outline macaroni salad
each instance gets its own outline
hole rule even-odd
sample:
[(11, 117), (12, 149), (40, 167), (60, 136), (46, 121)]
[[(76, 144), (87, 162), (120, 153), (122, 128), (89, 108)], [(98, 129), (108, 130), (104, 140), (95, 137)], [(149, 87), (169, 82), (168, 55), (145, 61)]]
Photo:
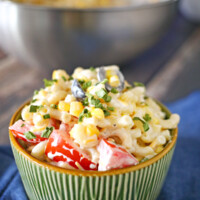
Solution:
[(44, 79), (45, 88), (35, 91), (31, 102), (23, 108), (21, 115), (21, 119), (16, 122), (9, 128), (15, 137), (21, 141), (23, 141), (23, 145), (31, 155), (40, 160), (45, 161), (54, 165), (70, 169), (93, 170), (103, 171), (112, 169), (121, 168), (137, 164), (151, 158), (162, 151), (172, 138), (171, 134), (171, 130), (176, 128), (180, 119), (179, 115), (173, 114), (167, 118), (166, 114), (152, 98), (146, 96), (145, 86), (141, 83), (135, 82), (133, 86), (124, 80), (123, 74), (120, 71), (118, 66), (113, 65), (104, 67), (85, 69), (79, 67), (75, 69), (74, 73), (70, 76), (63, 70), (54, 70), (52, 76), (52, 80), (48, 80)]

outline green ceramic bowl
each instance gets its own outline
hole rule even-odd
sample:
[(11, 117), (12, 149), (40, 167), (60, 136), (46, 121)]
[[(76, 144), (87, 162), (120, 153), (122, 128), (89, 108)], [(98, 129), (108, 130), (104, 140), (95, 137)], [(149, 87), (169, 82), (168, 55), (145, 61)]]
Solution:
[[(177, 128), (172, 131), (173, 138), (171, 142), (167, 144), (163, 151), (151, 159), (135, 166), (102, 172), (72, 170), (60, 168), (38, 160), (26, 152), (19, 144), (11, 132), (9, 132), (10, 140), (16, 163), (22, 179), (28, 197), (32, 200), (55, 200), (59, 199), (68, 200), (137, 200), (155, 200), (159, 194), (168, 171), (174, 150), (177, 138)], [(24, 107), (25, 103), (17, 110), (10, 121), (10, 125), (20, 118), (22, 108)], [(164, 106), (160, 104), (163, 110), (169, 115), (171, 114)]]

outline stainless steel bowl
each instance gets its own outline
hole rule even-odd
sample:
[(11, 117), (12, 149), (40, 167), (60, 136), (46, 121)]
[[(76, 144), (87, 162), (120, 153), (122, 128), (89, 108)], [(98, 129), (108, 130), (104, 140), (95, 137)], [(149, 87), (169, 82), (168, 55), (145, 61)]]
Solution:
[(75, 9), (65, 8), (59, 8), (43, 6), (27, 5), (0, 0), (0, 46), (9, 53), (16, 56), (31, 66), (51, 68), (67, 68), (69, 71), (76, 66), (89, 66), (111, 64), (120, 64), (129, 60), (153, 45), (163, 34), (169, 26), (174, 16), (177, 6), (177, 0), (167, 0), (146, 5), (106, 8)]

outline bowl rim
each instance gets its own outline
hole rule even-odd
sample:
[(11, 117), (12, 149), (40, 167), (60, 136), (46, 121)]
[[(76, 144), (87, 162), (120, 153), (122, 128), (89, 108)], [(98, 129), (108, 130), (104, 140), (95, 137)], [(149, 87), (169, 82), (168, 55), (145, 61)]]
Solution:
[(157, 7), (170, 4), (176, 3), (180, 0), (164, 0), (152, 3), (148, 3), (139, 5), (130, 5), (111, 7), (102, 7), (84, 8), (79, 8), (61, 7), (57, 7), (45, 5), (40, 5), (28, 4), (17, 2), (10, 0), (0, 0), (0, 4), (2, 2), (10, 3), (9, 4), (17, 6), (24, 8), (42, 10), (48, 10), (61, 11), (78, 12), (82, 13), (83, 12), (115, 12), (131, 10), (137, 10), (150, 8)]
[[(79, 176), (96, 176), (100, 177), (103, 176), (107, 176), (118, 175), (139, 170), (155, 163), (161, 159), (175, 146), (178, 134), (178, 128), (174, 128), (176, 129), (172, 129), (173, 133), (173, 137), (172, 139), (160, 153), (148, 160), (137, 165), (119, 169), (113, 169), (106, 171), (84, 171), (76, 169), (67, 169), (52, 165), (46, 162), (38, 160), (32, 156), (18, 143), (16, 138), (13, 135), (9, 129), (9, 133), (10, 141), (19, 154), (31, 162), (42, 167), (61, 173)], [(10, 121), (9, 126), (10, 126), (14, 123), (21, 112), (22, 108), (29, 103), (30, 103), (30, 99), (21, 105), (13, 115)], [(167, 114), (171, 114), (171, 113), (164, 105), (157, 101), (156, 101)]]

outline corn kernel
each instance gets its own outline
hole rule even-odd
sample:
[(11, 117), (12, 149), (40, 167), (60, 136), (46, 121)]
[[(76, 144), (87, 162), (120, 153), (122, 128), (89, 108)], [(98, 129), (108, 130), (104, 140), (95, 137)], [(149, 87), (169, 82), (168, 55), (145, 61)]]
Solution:
[(63, 111), (69, 112), (70, 108), (70, 104), (63, 101), (60, 101), (58, 105), (58, 110)]
[(159, 153), (165, 148), (161, 145), (160, 145), (156, 148), (155, 152), (158, 153)]
[(70, 105), (70, 114), (75, 116), (78, 117), (83, 110), (84, 108), (81, 102), (71, 102)]
[(92, 109), (91, 112), (92, 116), (99, 119), (104, 119), (105, 115), (104, 117), (104, 113), (103, 110), (99, 108), (94, 108), (96, 109)]
[(97, 135), (98, 136), (99, 135), (99, 131), (97, 127), (91, 124), (89, 125), (87, 125), (86, 130), (86, 134), (89, 136)]
[(120, 83), (119, 77), (116, 75), (114, 75), (110, 77), (109, 80), (109, 84), (114, 87), (117, 87)]

